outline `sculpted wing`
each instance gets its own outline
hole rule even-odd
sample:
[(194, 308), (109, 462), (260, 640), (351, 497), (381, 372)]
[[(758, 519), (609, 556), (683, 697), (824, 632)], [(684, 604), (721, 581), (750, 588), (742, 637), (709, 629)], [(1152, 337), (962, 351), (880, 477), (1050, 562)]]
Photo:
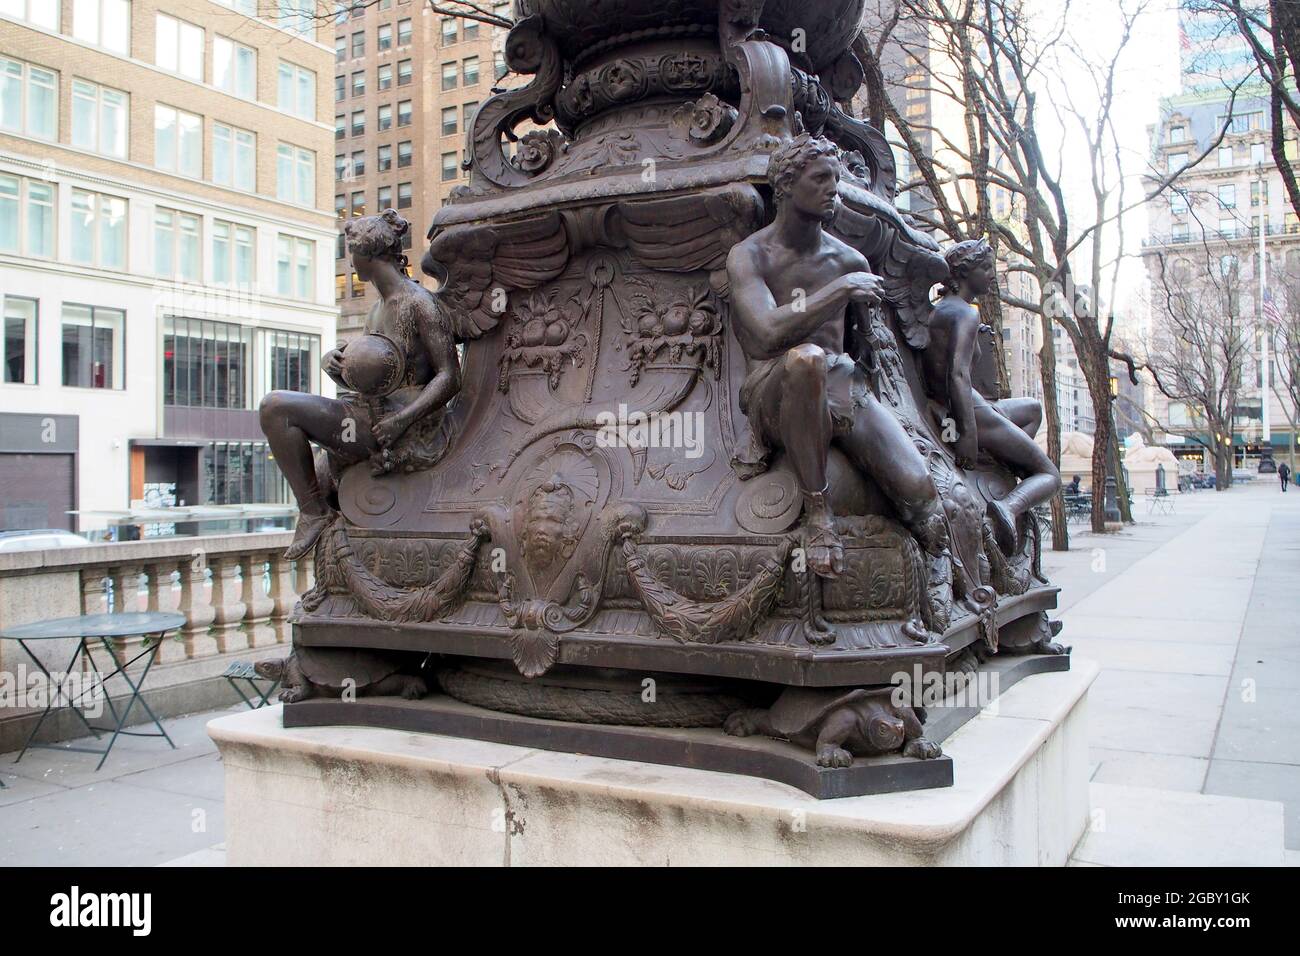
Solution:
[(493, 310), (493, 289), (530, 290), (554, 278), (564, 269), (569, 257), (568, 238), (559, 213), (552, 213), (502, 224), (465, 224), (451, 226), (433, 237), (422, 264), (423, 271), (441, 281), (441, 287), (435, 295), (449, 316), (458, 339), (475, 339), (496, 327), (502, 315)]
[(757, 229), (763, 217), (763, 201), (753, 187), (741, 183), (711, 191), (662, 199), (621, 202), (619, 209), (628, 246), (641, 262), (653, 269), (667, 272), (714, 271), (724, 269), (727, 255), (733, 245)]

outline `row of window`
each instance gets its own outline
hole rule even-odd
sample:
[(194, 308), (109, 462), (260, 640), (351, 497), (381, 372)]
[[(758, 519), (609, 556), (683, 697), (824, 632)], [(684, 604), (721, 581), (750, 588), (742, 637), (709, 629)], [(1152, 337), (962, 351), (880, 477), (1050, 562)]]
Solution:
[[(342, 182), (349, 182), (363, 176), (366, 171), (366, 154), (364, 150), (357, 150), (350, 155), (338, 153), (335, 157), (335, 180)], [(394, 147), (391, 143), (376, 147), (376, 172), (386, 172), (393, 168)], [(396, 168), (406, 168), (412, 166), (413, 156), (411, 141), (403, 141), (396, 144)]]
[[(377, 107), (376, 114), (376, 129), (381, 132), (394, 128), (394, 108), (392, 104), (384, 104)], [(403, 100), (396, 103), (396, 126), (400, 128), (409, 127), (413, 120), (412, 100)], [(352, 137), (364, 135), (366, 131), (366, 110), (357, 110), (352, 113), (350, 119), (350, 129)], [(336, 116), (335, 140), (344, 139), (349, 127), (347, 115), (341, 114)]]
[[(51, 183), (0, 173), (0, 252), (33, 257), (54, 258), (56, 254), (56, 187)], [(73, 263), (126, 272), (128, 262), (127, 219), (129, 202), (124, 198), (75, 188), (71, 189), (70, 256)], [(197, 283), (203, 282), (203, 232), (201, 216), (161, 207), (155, 210), (152, 227), (153, 275)], [(213, 284), (251, 287), (255, 281), (257, 231), (251, 226), (214, 219), (209, 239)], [(277, 235), (276, 293), (309, 301), (314, 295), (314, 242), (284, 233)]]
[[(410, 45), (412, 38), (412, 19), (399, 19), (396, 24), (382, 24), (376, 28), (376, 49), (381, 53), (394, 49), (394, 35), (398, 48)], [(347, 35), (336, 36), (336, 62), (345, 62), (349, 54), (353, 59), (364, 57), (366, 52), (366, 31), (359, 31), (351, 34), (350, 41)]]
[[(205, 82), (206, 31), (202, 27), (163, 13), (156, 13), (154, 63), (159, 68), (201, 83)], [(74, 0), (73, 37), (125, 56), (130, 56), (130, 0)], [(257, 51), (229, 37), (214, 34), (212, 41), (212, 86), (249, 101), (257, 98)], [(295, 64), (281, 61), (278, 68), (277, 105), (281, 110), (310, 119), (316, 116), (316, 73)], [(57, 0), (0, 0), (0, 11), (57, 30)], [(25, 15), (34, 11), (37, 17)]]
[[(396, 73), (396, 83), (398, 87), (409, 85), (412, 81), (412, 59), (399, 60), (394, 71), (394, 64), (382, 64), (376, 68), (377, 88), (380, 92), (393, 88), (394, 72)], [(366, 72), (361, 70), (351, 73), (351, 92), (353, 96), (362, 96), (366, 91)], [(339, 102), (348, 97), (348, 79), (346, 75), (337, 75), (335, 79), (335, 101)]]
[[(162, 363), (163, 405), (250, 410), (256, 392), (277, 389), (310, 392), (317, 388), (321, 338), (317, 335), (271, 329), (260, 329), (207, 319), (165, 316)], [(60, 317), (61, 384), (67, 387), (125, 389), (125, 351), (126, 313), (122, 309), (63, 302)], [(38, 384), (40, 304), (35, 298), (7, 295), (3, 296), (3, 337), (0, 373), (4, 384)], [(260, 355), (260, 368), (254, 368), (253, 355)]]
[[(0, 56), (0, 129), (53, 141), (57, 135), (58, 74), (45, 68)], [(128, 93), (76, 78), (72, 82), (70, 134), (72, 146), (124, 160), (129, 154), (130, 103)], [(158, 169), (195, 179), (203, 178), (203, 117), (159, 102), (154, 109), (154, 163)], [(215, 121), (211, 123), (212, 183), (249, 192), (256, 192), (256, 133)], [(281, 142), (277, 144), (276, 197), (282, 200), (308, 206), (315, 206), (315, 152)]]

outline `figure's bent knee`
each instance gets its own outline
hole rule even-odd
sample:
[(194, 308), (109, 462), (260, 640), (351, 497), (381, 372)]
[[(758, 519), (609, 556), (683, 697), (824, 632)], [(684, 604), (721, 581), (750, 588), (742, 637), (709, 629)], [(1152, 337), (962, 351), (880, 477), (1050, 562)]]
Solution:
[(801, 379), (807, 379), (815, 377), (824, 377), (826, 369), (826, 352), (819, 346), (812, 344), (803, 344), (790, 349), (784, 354), (783, 365), (786, 373)]
[(276, 390), (267, 393), (262, 399), (259, 405), (259, 419), (264, 429), (269, 424), (284, 420), (288, 416), (296, 398), (300, 393), (284, 390)]

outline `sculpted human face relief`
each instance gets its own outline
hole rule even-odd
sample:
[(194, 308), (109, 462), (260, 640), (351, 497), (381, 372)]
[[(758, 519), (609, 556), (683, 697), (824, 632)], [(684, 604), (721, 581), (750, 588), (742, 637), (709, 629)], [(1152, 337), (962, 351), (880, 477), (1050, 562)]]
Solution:
[(784, 200), (792, 204), (797, 212), (807, 217), (819, 219), (825, 223), (834, 219), (838, 201), (838, 186), (840, 178), (840, 163), (832, 156), (820, 156), (810, 162), (796, 174), (786, 191)]

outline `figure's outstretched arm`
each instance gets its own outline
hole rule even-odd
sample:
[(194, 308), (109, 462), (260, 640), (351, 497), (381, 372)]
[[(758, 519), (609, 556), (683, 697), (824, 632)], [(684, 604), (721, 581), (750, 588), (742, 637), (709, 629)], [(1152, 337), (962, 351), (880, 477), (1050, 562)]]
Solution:
[(727, 269), (731, 293), (733, 325), (741, 345), (748, 356), (759, 359), (775, 358), (808, 339), (821, 326), (834, 319), (848, 301), (880, 302), (882, 284), (879, 278), (867, 272), (848, 273), (784, 306), (778, 306), (765, 279), (759, 272), (749, 251), (737, 245), (728, 256)]

